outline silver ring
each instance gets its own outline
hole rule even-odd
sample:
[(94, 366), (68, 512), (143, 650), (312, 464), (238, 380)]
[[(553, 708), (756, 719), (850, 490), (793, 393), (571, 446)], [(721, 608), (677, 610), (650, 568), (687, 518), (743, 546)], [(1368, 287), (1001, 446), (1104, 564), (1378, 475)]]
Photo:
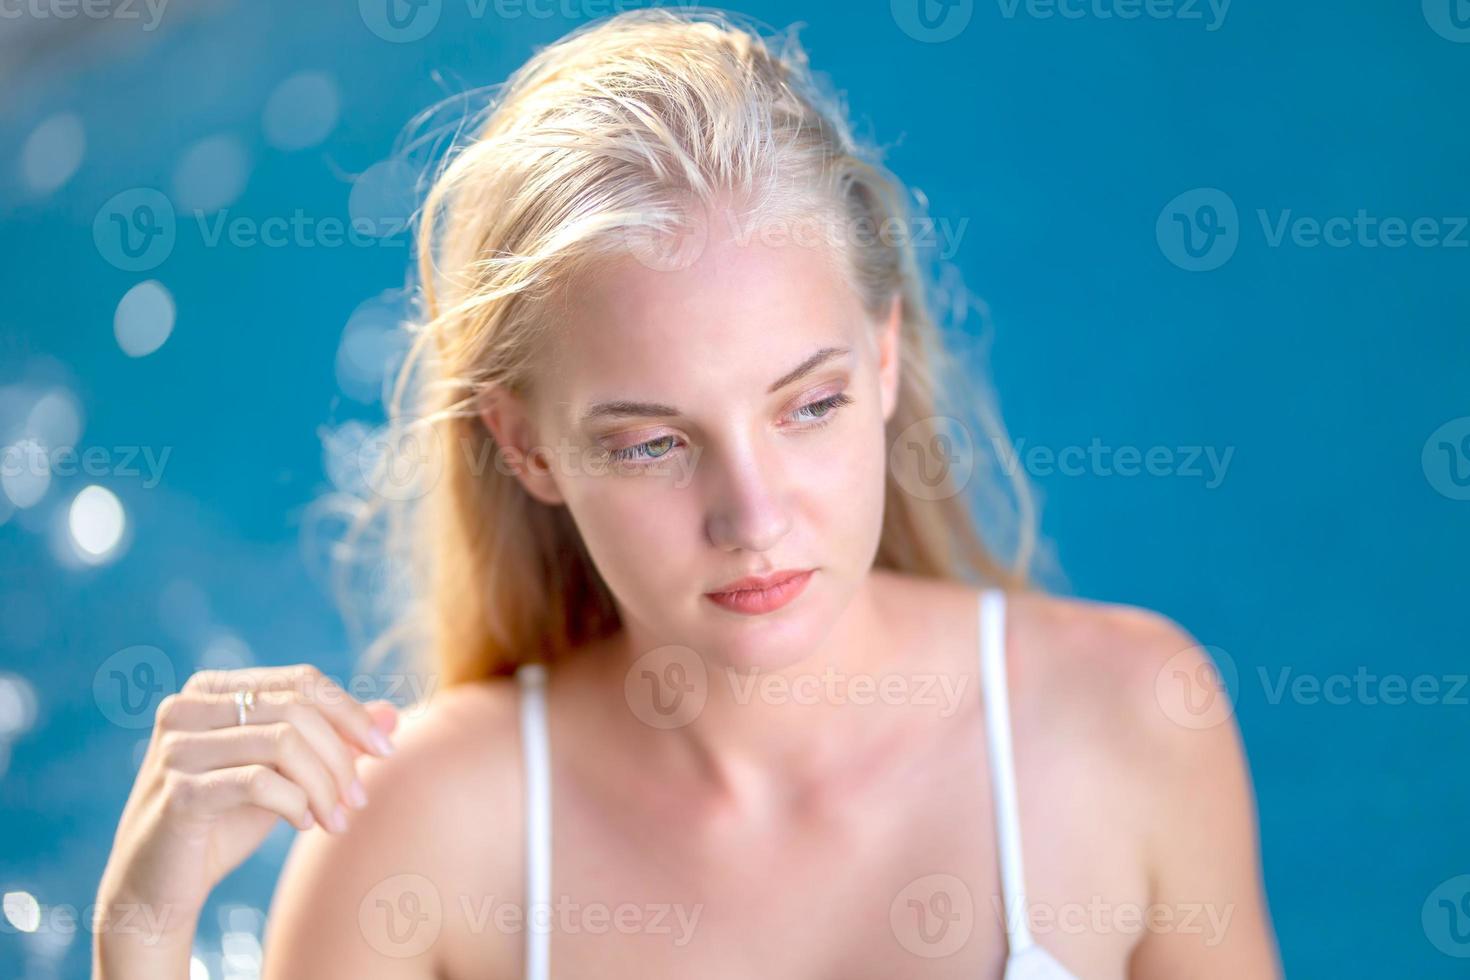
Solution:
[(237, 708), (237, 725), (246, 725), (247, 714), (255, 709), (255, 692), (251, 690), (234, 691), (234, 698)]

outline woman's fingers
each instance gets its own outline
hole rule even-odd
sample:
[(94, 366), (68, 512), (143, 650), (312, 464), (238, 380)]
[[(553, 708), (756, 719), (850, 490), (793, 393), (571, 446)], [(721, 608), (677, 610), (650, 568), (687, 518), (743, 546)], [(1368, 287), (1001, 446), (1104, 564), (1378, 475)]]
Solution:
[[(386, 755), (392, 752), (383, 728), (393, 728), (392, 704), (375, 702), (372, 712), (310, 664), (301, 666), (199, 671), (189, 677), (182, 690), (165, 698), (157, 710), (155, 738), (163, 744), (164, 766), (199, 776), (211, 770), (265, 764), (300, 787), (316, 820), (338, 832), (346, 828), (346, 809), (339, 800), (356, 809), (367, 803), (355, 766), (357, 750)], [(244, 690), (254, 691), (253, 707), (245, 712), (243, 726), (235, 693)]]
[(174, 771), (169, 774), (167, 784), (167, 805), (176, 812), (195, 820), (210, 818), (245, 805), (251, 805), (280, 815), (302, 830), (312, 827), (312, 816), (307, 793), (298, 785), (269, 766), (257, 764), (211, 770), (201, 774)]
[[(175, 731), (164, 736), (160, 745), (161, 761), (167, 769), (193, 775), (257, 764), (268, 765), (302, 789), (316, 820), (335, 833), (346, 829), (346, 813), (340, 802), (339, 782), (310, 739), (294, 723), (282, 721), (268, 725), (255, 725), (205, 731)], [(339, 742), (337, 751), (346, 754)], [(318, 717), (316, 723), (328, 728)], [(328, 730), (327, 738), (337, 737)]]
[[(382, 757), (392, 753), (391, 743), (366, 707), (310, 664), (289, 667), (198, 671), (188, 679), (182, 691), (165, 699), (166, 704), (176, 697), (180, 703), (168, 705), (170, 713), (167, 723), (176, 727), (196, 730), (237, 724), (239, 710), (234, 697), (235, 691), (255, 690), (254, 710), (246, 713), (246, 723), (259, 724), (283, 720), (286, 705), (294, 702), (315, 706), (339, 733), (362, 751)], [(160, 704), (160, 723), (164, 713)]]
[(325, 815), (324, 824), (334, 830), (345, 829), (345, 813), (336, 807), (336, 800), (344, 800), (355, 809), (366, 805), (365, 792), (356, 775), (354, 754), (341, 736), (313, 705), (297, 704), (286, 709), (286, 723), (298, 731), (308, 747), (324, 765), (332, 782), (334, 813)]

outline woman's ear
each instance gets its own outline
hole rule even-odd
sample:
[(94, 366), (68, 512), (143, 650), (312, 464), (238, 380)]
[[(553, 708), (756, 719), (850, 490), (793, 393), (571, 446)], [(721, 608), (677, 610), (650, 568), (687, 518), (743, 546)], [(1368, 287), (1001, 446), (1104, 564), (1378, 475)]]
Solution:
[(901, 350), (902, 294), (896, 290), (892, 295), (888, 312), (883, 322), (879, 324), (878, 348), (879, 352), (879, 377), (882, 412), (885, 422), (891, 418), (896, 408), (901, 364)]
[(496, 466), (506, 466), (533, 498), (548, 505), (561, 505), (565, 501), (555, 480), (555, 452), (539, 441), (530, 407), (523, 398), (499, 385), (491, 385), (475, 396), (478, 414), (496, 444), (499, 460)]

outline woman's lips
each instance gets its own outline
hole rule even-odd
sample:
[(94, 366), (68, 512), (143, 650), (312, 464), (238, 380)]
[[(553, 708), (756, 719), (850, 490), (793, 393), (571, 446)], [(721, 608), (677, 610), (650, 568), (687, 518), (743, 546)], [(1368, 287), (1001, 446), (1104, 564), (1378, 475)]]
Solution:
[(747, 615), (757, 615), (771, 612), (784, 606), (795, 599), (803, 590), (814, 570), (809, 569), (778, 577), (774, 583), (762, 588), (742, 589), (730, 591), (705, 593), (706, 598), (725, 609)]

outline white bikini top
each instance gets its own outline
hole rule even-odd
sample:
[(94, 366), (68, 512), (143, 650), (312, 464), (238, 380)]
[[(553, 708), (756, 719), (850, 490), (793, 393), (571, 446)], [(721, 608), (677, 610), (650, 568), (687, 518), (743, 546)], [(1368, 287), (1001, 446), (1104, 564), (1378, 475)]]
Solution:
[[(985, 704), (992, 791), (994, 798), (1003, 904), (1009, 951), (1002, 980), (1077, 980), (1048, 951), (1035, 943), (1028, 926), (1017, 796), (1016, 792), (1004, 650), (1005, 632), (1005, 592), (989, 587), (982, 591), (979, 609), (981, 682)], [(526, 882), (527, 934), (525, 980), (549, 980), (551, 845), (551, 813), (549, 751), (545, 690), (546, 670), (541, 664), (524, 664), (515, 671), (520, 690), (522, 748), (525, 774)]]

